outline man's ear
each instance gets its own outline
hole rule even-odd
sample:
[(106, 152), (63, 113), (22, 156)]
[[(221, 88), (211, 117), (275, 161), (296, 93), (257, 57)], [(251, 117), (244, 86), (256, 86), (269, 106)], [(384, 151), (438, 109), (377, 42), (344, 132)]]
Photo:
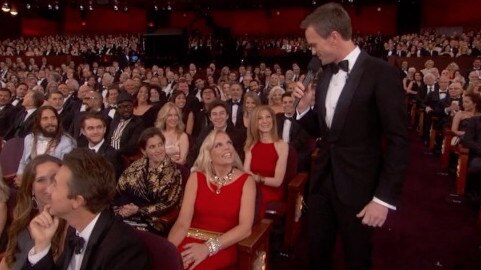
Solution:
[(86, 203), (86, 201), (83, 196), (79, 195), (77, 195), (73, 198), (72, 199), (73, 202), (72, 207), (73, 209), (77, 209), (85, 205)]

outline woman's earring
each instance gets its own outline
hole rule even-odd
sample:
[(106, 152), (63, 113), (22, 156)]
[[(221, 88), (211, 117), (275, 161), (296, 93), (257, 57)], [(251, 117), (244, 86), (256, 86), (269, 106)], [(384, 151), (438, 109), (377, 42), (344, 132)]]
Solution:
[(32, 199), (32, 208), (34, 209), (38, 209), (38, 203), (36, 199), (35, 194), (32, 194), (31, 201)]

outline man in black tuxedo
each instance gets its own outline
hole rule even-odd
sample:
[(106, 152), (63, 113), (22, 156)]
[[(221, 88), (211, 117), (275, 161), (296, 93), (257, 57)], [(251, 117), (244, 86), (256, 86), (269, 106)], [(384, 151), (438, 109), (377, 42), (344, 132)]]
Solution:
[(122, 163), (118, 154), (116, 150), (112, 146), (107, 143), (105, 139), (105, 135), (107, 130), (107, 123), (103, 114), (98, 112), (89, 112), (84, 114), (81, 120), (81, 132), (88, 142), (86, 148), (87, 148), (104, 157), (114, 166), (116, 177), (117, 180), (123, 171), (122, 167)]
[(298, 168), (300, 171), (304, 171), (308, 169), (308, 165), (310, 162), (310, 149), (308, 148), (308, 144), (310, 137), (308, 133), (304, 130), (294, 118), (295, 114), (295, 109), (293, 105), (294, 99), (291, 92), (287, 92), (282, 95), (282, 105), (284, 110), (284, 114), (276, 114), (277, 129), (279, 137), (289, 144), (295, 148), (298, 155)]
[(27, 84), (23, 83), (20, 83), (17, 87), (15, 91), (16, 95), (14, 99), (12, 101), (12, 105), (17, 107), (20, 108), (21, 108), (23, 100), (26, 94), (27, 94), (28, 88)]
[(349, 15), (338, 3), (328, 3), (318, 8), (301, 23), (308, 43), (316, 55), (326, 67), (320, 75), (315, 96), (317, 106), (313, 110), (309, 110), (314, 91), (298, 83), (294, 95), (301, 99), (297, 108), (301, 125), (315, 138), (322, 137), (318, 144), (319, 152), (318, 159), (313, 162), (308, 203), (308, 237), (310, 265), (314, 269), (330, 269), (332, 265), (332, 258), (338, 231), (342, 240), (347, 269), (371, 269), (372, 232), (374, 227), (382, 227), (387, 217), (388, 209), (396, 210), (408, 159), (407, 126), (407, 116), (403, 90), (397, 69), (382, 60), (372, 57), (358, 48), (351, 39), (352, 31)]
[[(29, 230), (35, 246), (30, 250), (24, 269), (73, 269), (77, 270), (144, 269), (151, 269), (150, 260), (147, 250), (142, 244), (131, 227), (115, 218), (109, 207), (116, 190), (116, 182), (112, 165), (104, 158), (86, 149), (76, 149), (64, 156), (63, 164), (52, 180), (52, 184), (46, 189), (51, 197), (51, 204), (30, 222)], [(51, 250), (51, 241), (58, 227), (60, 218), (65, 219), (69, 226), (63, 251), (55, 264)]]
[(433, 116), (436, 116), (436, 113), (439, 113), (440, 101), (444, 99), (448, 96), (449, 78), (443, 76), (439, 78), (438, 83), (439, 87), (434, 89), (434, 91), (428, 92), (425, 99), (423, 103), (423, 107), (425, 108), (425, 113), (423, 127), (423, 140), (426, 144), (429, 140), (429, 134), (432, 123)]
[(15, 120), (15, 116), (16, 116), (19, 109), (11, 104), (10, 102), (11, 98), (11, 92), (6, 88), (0, 88), (0, 138), (4, 138), (8, 130), (13, 124)]
[(234, 127), (238, 128), (242, 128), (244, 126), (243, 121), (243, 110), (242, 106), (243, 102), (243, 98), (244, 90), (242, 84), (238, 83), (232, 83), (230, 88), (230, 92), (231, 98), (226, 102), (230, 113), (230, 120), (234, 126)]
[(44, 104), (44, 95), (40, 92), (29, 90), (25, 96), (22, 102), (23, 109), (19, 110), (15, 117), (13, 124), (10, 128), (6, 133), (5, 138), (7, 140), (14, 137), (19, 137), (23, 138), (32, 131), (32, 129), (37, 109)]

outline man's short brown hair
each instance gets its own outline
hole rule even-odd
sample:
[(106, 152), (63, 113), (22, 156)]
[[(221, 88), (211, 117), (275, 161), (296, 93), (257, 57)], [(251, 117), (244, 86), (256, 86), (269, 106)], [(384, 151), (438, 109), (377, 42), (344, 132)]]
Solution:
[(339, 32), (344, 40), (350, 40), (352, 36), (352, 31), (351, 20), (347, 12), (340, 4), (334, 3), (328, 3), (319, 7), (302, 21), (300, 26), (303, 30), (311, 26), (322, 38), (326, 38), (334, 31)]
[(83, 197), (85, 201), (85, 207), (93, 213), (98, 213), (107, 208), (110, 204), (116, 192), (116, 187), (115, 172), (112, 164), (107, 159), (100, 155), (94, 153), (88, 149), (84, 148), (77, 148), (64, 156), (63, 165), (67, 167), (71, 172), (72, 176), (68, 184), (69, 186), (69, 198), (73, 198), (78, 195)]

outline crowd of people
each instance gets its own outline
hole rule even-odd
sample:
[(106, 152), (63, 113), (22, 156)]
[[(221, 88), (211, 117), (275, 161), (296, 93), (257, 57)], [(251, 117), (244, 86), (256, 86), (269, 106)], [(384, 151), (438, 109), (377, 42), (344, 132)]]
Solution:
[[(0, 50), (7, 58), (0, 63), (0, 135), (3, 146), (14, 140), (23, 139), (23, 149), (17, 171), (12, 174), (17, 198), (12, 220), (7, 220), (6, 202), (12, 197), (7, 187), (0, 185), (0, 218), (5, 254), (0, 265), (0, 269), (21, 269), (27, 265), (31, 267), (51, 267), (54, 263), (75, 269), (110, 269), (149, 269), (151, 262), (132, 229), (163, 235), (178, 248), (185, 268), (218, 269), (234, 266), (237, 262), (236, 243), (248, 236), (255, 221), (263, 218), (271, 203), (284, 200), (289, 151), (297, 152), (299, 166), (296, 170), (309, 170), (313, 146), (322, 151), (314, 172), (317, 177), (311, 189), (311, 226), (323, 225), (330, 227), (311, 235), (310, 244), (323, 247), (311, 250), (319, 265), (328, 265), (338, 226), (349, 226), (341, 234), (355, 237), (342, 239), (357, 246), (346, 251), (349, 262), (369, 265), (371, 227), (382, 226), (389, 208), (394, 210), (407, 157), (405, 115), (414, 106), (425, 111), (424, 126), (440, 129), (448, 125), (473, 152), (470, 168), (472, 179), (480, 173), (481, 59), (475, 59), (470, 70), (460, 70), (455, 61), (446, 67), (437, 67), (432, 59), (418, 72), (406, 59), (397, 70), (381, 60), (370, 57), (359, 48), (381, 40), (373, 37), (351, 39), (351, 32), (334, 29), (326, 37), (321, 35), (323, 20), (334, 9), (347, 16), (337, 5), (328, 5), (307, 18), (302, 24), (311, 48), (300, 38), (253, 41), (245, 37), (237, 45), (245, 47), (279, 48), (287, 52), (312, 51), (326, 63), (318, 83), (331, 93), (315, 97), (316, 81), (305, 90), (301, 83), (306, 76), (297, 62), (286, 67), (265, 64), (216, 67), (215, 62), (199, 69), (194, 62), (186, 66), (144, 66), (141, 61), (98, 63), (64, 63), (59, 66), (50, 65), (46, 56), (38, 64), (32, 56), (95, 54), (103, 55), (138, 52), (139, 36), (49, 37), (3, 41)], [(478, 56), (481, 35), (467, 32), (457, 39), (428, 34), (393, 37), (385, 45), (385, 56), (396, 55), (404, 57), (443, 55), (446, 50), (452, 57), (463, 53)], [(348, 75), (365, 90), (353, 98), (352, 112), (347, 109), (343, 87), (349, 90)], [(388, 135), (387, 170), (378, 188), (382, 132)], [(159, 217), (180, 208), (175, 224), (164, 224)], [(363, 75), (355, 61), (361, 61), (383, 76)], [(328, 224), (314, 216), (327, 209), (336, 224)], [(190, 39), (190, 48), (194, 49), (204, 42), (209, 46), (210, 40)], [(327, 76), (332, 76), (335, 86), (342, 85), (335, 98)], [(320, 44), (329, 38), (333, 49), (326, 53)], [(67, 247), (65, 238), (75, 238), (75, 246)], [(297, 113), (294, 105), (294, 97), (302, 98)], [(351, 60), (343, 67), (330, 64), (344, 61)], [(475, 195), (481, 192), (473, 183), (471, 190)], [(349, 126), (353, 130), (345, 132), (340, 124)], [(403, 93), (410, 107), (404, 108)], [(376, 108), (367, 107), (375, 98)], [(325, 107), (315, 103), (320, 100), (327, 102)], [(348, 179), (360, 179), (355, 184)]]

